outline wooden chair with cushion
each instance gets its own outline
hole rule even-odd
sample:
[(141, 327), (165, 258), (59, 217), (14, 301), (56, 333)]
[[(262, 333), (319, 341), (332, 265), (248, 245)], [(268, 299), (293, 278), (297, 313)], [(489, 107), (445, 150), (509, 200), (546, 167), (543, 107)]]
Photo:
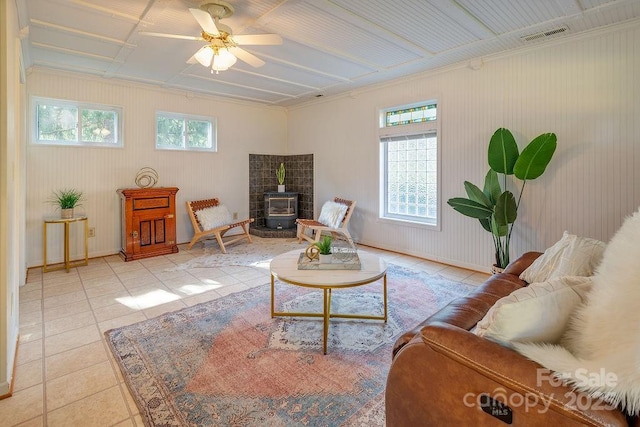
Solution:
[[(356, 246), (355, 245), (347, 227), (356, 205), (356, 201), (353, 201), (335, 197), (333, 201), (347, 206), (345, 214), (339, 226), (335, 228), (326, 225), (317, 220), (309, 219), (296, 219), (298, 242), (302, 242), (302, 238), (312, 243), (318, 242), (320, 239), (323, 233), (329, 233), (335, 238), (343, 237), (348, 241), (351, 246)], [(307, 230), (311, 231), (310, 235), (306, 234)]]
[[(200, 239), (206, 237), (215, 236), (222, 252), (226, 254), (226, 245), (245, 239), (252, 242), (249, 232), (249, 224), (255, 221), (251, 218), (240, 221), (232, 222), (227, 224), (219, 225), (211, 229), (205, 230), (198, 218), (198, 211), (212, 207), (221, 206), (218, 199), (210, 199), (195, 201), (187, 201), (186, 205), (195, 233), (191, 241), (186, 248), (189, 249)], [(227, 238), (223, 241), (223, 236), (229, 231), (237, 227), (241, 227), (244, 233), (225, 237)]]

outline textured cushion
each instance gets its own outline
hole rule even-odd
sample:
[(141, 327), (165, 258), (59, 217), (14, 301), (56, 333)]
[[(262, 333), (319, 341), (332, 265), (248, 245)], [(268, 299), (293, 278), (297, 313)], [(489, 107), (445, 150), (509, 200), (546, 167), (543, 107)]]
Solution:
[(232, 224), (232, 216), (225, 205), (219, 205), (213, 207), (202, 209), (195, 212), (196, 215), (204, 231), (210, 230), (225, 225)]
[(509, 295), (500, 299), (495, 304), (478, 323), (474, 331), (476, 335), (483, 336), (508, 347), (514, 342), (540, 342), (553, 343), (558, 342), (564, 332), (573, 310), (586, 299), (586, 294), (591, 285), (591, 277), (565, 276), (552, 279), (546, 282), (533, 283), (526, 287), (516, 290)]
[(317, 222), (319, 222), (329, 227), (334, 228), (339, 228), (343, 220), (347, 210), (348, 206), (344, 204), (331, 201), (326, 201), (323, 206)]
[(544, 252), (544, 254), (534, 261), (520, 276), (521, 279), (529, 283), (542, 282), (558, 277), (567, 276), (591, 276), (601, 259), (605, 248), (605, 243), (595, 239), (581, 237), (570, 234), (566, 230), (562, 238), (555, 244)]

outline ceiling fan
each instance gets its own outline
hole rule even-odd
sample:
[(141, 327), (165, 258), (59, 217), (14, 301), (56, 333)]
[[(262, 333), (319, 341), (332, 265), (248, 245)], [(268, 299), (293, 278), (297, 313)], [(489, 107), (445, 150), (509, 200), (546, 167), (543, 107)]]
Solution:
[(208, 43), (198, 50), (186, 63), (193, 64), (197, 62), (206, 67), (211, 69), (211, 73), (226, 70), (234, 64), (238, 58), (255, 67), (259, 67), (265, 64), (263, 60), (249, 52), (239, 47), (239, 45), (277, 45), (282, 44), (282, 38), (276, 34), (242, 35), (233, 35), (230, 27), (219, 22), (222, 19), (232, 16), (234, 12), (233, 6), (226, 2), (220, 0), (204, 1), (199, 8), (190, 8), (189, 10), (202, 28), (201, 36), (192, 36), (147, 32), (140, 32), (139, 34), (151, 36), (203, 41)]

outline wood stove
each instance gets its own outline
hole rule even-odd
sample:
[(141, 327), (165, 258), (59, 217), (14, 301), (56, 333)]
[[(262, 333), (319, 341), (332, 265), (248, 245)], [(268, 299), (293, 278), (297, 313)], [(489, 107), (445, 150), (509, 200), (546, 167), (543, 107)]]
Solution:
[(291, 229), (297, 227), (295, 222), (298, 217), (298, 192), (264, 192), (264, 207), (266, 227), (272, 229)]

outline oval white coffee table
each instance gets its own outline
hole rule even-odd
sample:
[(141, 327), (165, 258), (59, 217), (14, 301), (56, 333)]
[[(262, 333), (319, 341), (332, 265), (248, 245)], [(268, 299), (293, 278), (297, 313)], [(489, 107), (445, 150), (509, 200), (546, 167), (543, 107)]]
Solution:
[[(297, 249), (274, 257), (270, 264), (271, 280), (271, 317), (279, 316), (302, 317), (320, 317), (324, 318), (323, 331), (323, 353), (327, 354), (327, 342), (329, 322), (330, 318), (348, 318), (387, 321), (387, 283), (386, 272), (387, 266), (384, 260), (373, 254), (359, 250), (358, 254), (361, 264), (361, 270), (298, 270), (298, 259), (303, 250)], [(383, 278), (383, 300), (384, 316), (353, 314), (330, 313), (331, 293), (333, 289), (347, 288), (361, 286), (377, 281)], [(323, 290), (323, 313), (275, 312), (275, 279), (298, 286)]]

